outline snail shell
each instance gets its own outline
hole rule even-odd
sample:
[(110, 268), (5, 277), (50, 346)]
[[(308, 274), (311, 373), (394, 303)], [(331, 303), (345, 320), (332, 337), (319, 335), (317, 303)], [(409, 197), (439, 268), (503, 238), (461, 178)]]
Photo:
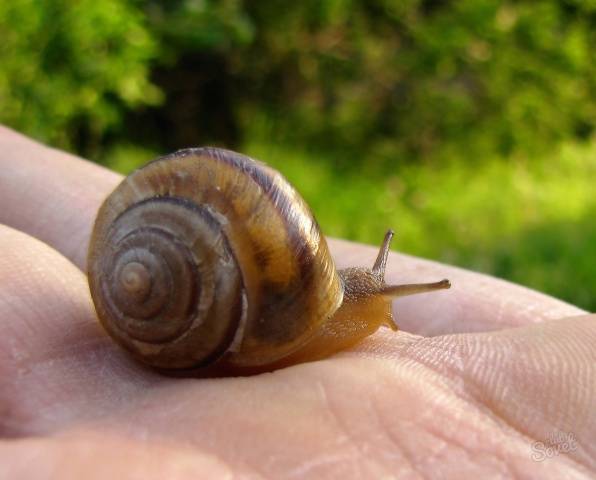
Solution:
[(180, 369), (205, 366), (218, 362), (237, 368), (256, 367), (294, 363), (326, 355), (351, 344), (385, 324), (392, 326), (390, 296), (447, 287), (446, 281), (426, 285), (386, 286), (383, 277), (391, 233), (387, 237), (374, 269), (347, 269), (338, 273), (317, 223), (305, 202), (279, 173), (261, 163), (234, 152), (212, 148), (183, 149), (149, 163), (126, 178), (105, 201), (99, 211), (89, 246), (88, 273), (91, 293), (99, 319), (109, 334), (122, 346), (143, 362), (159, 368)]

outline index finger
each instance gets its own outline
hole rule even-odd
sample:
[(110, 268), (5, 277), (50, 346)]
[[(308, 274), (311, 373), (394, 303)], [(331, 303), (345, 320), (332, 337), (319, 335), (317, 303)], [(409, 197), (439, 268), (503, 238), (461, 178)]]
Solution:
[[(95, 216), (101, 203), (121, 180), (122, 176), (72, 155), (46, 147), (6, 128), (0, 127), (0, 204), (6, 207), (0, 210), (0, 223), (4, 223), (32, 235), (57, 249), (80, 268), (84, 269), (88, 243)], [(583, 310), (532, 290), (484, 275), (413, 257), (392, 253), (387, 266), (387, 280), (393, 283), (422, 282), (449, 278), (453, 285), (451, 290), (402, 298), (395, 302), (396, 320), (404, 330), (425, 335), (471, 331), (483, 331), (582, 314)], [(330, 240), (330, 248), (340, 267), (361, 265), (372, 266), (378, 248), (337, 240)]]
[(9, 129), (0, 125), (0, 206), (0, 222), (27, 233), (54, 247), (80, 268), (84, 270), (88, 241), (98, 207), (105, 197), (122, 179), (121, 175), (70, 154), (47, 147)]

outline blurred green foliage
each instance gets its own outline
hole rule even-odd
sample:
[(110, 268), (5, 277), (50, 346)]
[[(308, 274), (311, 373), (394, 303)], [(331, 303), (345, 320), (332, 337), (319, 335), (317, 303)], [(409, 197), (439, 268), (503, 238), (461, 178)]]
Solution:
[(163, 97), (161, 90), (150, 82), (150, 62), (157, 54), (157, 45), (144, 24), (142, 13), (133, 6), (119, 0), (54, 0), (46, 2), (32, 0), (0, 1), (0, 120), (24, 132), (68, 149), (76, 137), (90, 141), (90, 148), (99, 149), (100, 143), (111, 127), (120, 127), (123, 113), (144, 104), (159, 103)]
[(398, 230), (398, 249), (495, 274), (543, 290), (589, 309), (596, 310), (596, 195), (592, 186), (596, 171), (596, 1), (571, 0), (504, 1), (464, 0), (459, 2), (370, 0), (286, 1), (196, 0), (15, 0), (0, 3), (0, 121), (32, 136), (92, 158), (121, 171), (129, 171), (155, 155), (186, 146), (210, 143), (245, 151), (280, 168), (308, 199), (326, 233), (377, 244), (388, 225)]

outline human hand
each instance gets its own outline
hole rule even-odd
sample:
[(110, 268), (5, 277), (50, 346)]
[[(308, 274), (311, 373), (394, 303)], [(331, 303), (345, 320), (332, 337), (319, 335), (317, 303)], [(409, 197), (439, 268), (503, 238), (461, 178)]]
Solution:
[[(352, 349), (322, 360), (247, 378), (183, 379), (164, 377), (137, 364), (108, 339), (97, 323), (83, 271), (89, 233), (99, 204), (121, 179), (119, 175), (71, 156), (42, 146), (0, 126), (0, 224), (0, 281), (0, 478), (218, 478), (234, 476), (252, 478), (416, 478), (421, 477), (590, 478), (596, 475), (596, 316), (544, 295), (490, 277), (394, 253), (389, 256), (387, 282), (417, 282), (447, 277), (452, 281), (452, 290), (397, 299), (394, 305), (400, 333), (383, 329)], [(329, 244), (339, 266), (372, 264), (377, 249), (332, 239)], [(542, 459), (537, 441), (554, 440), (553, 449)]]

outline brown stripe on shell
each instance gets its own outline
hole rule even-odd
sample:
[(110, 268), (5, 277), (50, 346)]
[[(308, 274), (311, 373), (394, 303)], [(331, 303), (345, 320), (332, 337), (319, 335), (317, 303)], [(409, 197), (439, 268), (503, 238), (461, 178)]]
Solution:
[[(296, 196), (290, 197), (279, 185), (280, 180), (286, 182), (281, 175), (273, 171), (264, 164), (249, 157), (228, 150), (206, 147), (182, 150), (177, 152), (172, 156), (201, 156), (205, 155), (216, 159), (249, 176), (262, 190), (283, 221), (290, 243), (289, 247), (294, 252), (299, 271), (298, 278), (299, 282), (291, 287), (301, 290), (308, 290), (311, 286), (313, 278), (312, 266), (315, 258), (311, 251), (306, 247), (307, 239), (302, 231), (298, 228), (299, 223), (287, 213), (295, 209)], [(283, 322), (279, 322), (266, 324), (257, 322), (254, 329), (254, 334), (262, 339), (272, 342), (285, 343), (287, 340), (303, 333), (304, 327), (297, 316), (293, 317), (285, 316)], [(290, 310), (294, 299), (283, 292), (279, 295), (270, 297), (269, 302), (262, 306), (262, 316), (267, 317), (276, 315), (278, 310), (285, 311)], [(311, 226), (309, 233), (310, 237), (321, 238), (320, 228), (307, 204), (300, 199), (302, 206), (310, 216)], [(260, 249), (258, 244), (253, 244), (256, 264), (263, 267), (268, 261), (267, 254)], [(264, 286), (274, 289), (274, 285)]]
[(217, 229), (222, 228), (219, 224), (208, 211), (189, 200), (185, 198), (168, 195), (149, 197), (139, 201), (115, 217), (114, 223), (118, 222), (122, 216), (137, 208), (141, 208), (146, 204), (150, 202), (157, 201), (168, 203), (186, 208), (192, 211), (198, 215), (207, 223), (210, 228)]
[[(199, 156), (206, 155), (219, 160), (243, 172), (253, 179), (256, 184), (260, 186), (263, 192), (269, 199), (283, 221), (290, 240), (292, 249), (296, 252), (302, 278), (310, 277), (309, 273), (314, 257), (308, 249), (304, 248), (305, 242), (303, 232), (299, 230), (297, 222), (292, 222), (286, 212), (293, 209), (296, 197), (291, 198), (278, 186), (277, 179), (285, 179), (261, 162), (232, 151), (208, 147), (181, 150), (173, 154), (173, 156)], [(312, 212), (306, 203), (302, 202), (302, 206), (310, 214), (312, 225), (309, 235), (314, 235), (321, 237), (320, 228)], [(268, 260), (266, 256), (257, 252), (257, 263), (264, 263)], [(277, 175), (276, 179), (273, 174)]]

